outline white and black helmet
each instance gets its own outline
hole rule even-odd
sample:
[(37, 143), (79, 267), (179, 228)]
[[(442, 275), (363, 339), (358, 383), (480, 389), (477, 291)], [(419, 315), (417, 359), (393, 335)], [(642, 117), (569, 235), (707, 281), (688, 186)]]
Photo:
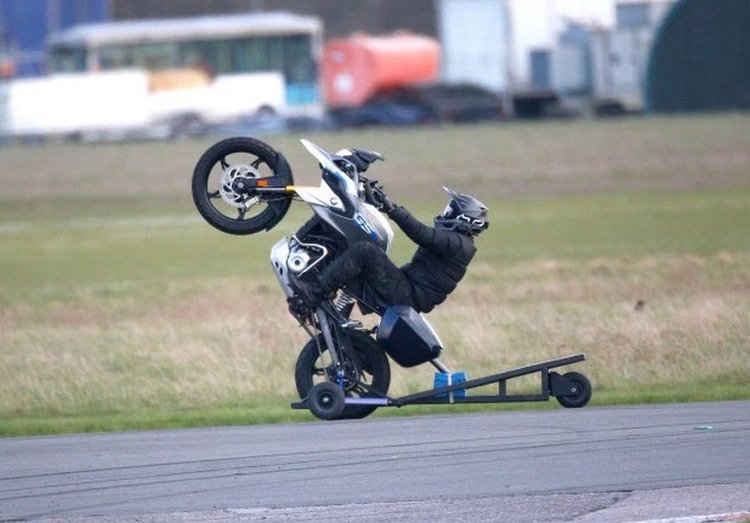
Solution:
[(434, 217), (435, 227), (463, 233), (472, 236), (477, 235), (489, 227), (489, 221), (487, 215), (488, 210), (487, 206), (475, 198), (464, 194), (458, 193), (447, 187), (442, 188), (450, 195), (450, 199), (444, 211), (441, 215)]

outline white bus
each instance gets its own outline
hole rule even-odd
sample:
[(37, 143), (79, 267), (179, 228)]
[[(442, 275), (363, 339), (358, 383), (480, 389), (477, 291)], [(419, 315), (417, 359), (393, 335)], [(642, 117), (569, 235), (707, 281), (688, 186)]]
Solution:
[(133, 68), (154, 71), (199, 67), (213, 76), (268, 72), (280, 73), (285, 80), (286, 106), (291, 114), (316, 115), (323, 113), (319, 89), (317, 60), (322, 43), (322, 24), (317, 17), (302, 16), (281, 12), (221, 15), (174, 19), (163, 19), (90, 24), (80, 25), (52, 35), (48, 40), (50, 73), (108, 71)]

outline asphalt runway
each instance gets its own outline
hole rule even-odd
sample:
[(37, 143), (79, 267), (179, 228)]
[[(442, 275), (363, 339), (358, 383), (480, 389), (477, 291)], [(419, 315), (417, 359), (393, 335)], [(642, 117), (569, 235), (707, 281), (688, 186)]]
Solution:
[(462, 414), (458, 408), (443, 415), (241, 427), (0, 439), (0, 521), (10, 520), (178, 522), (183, 521), (514, 521), (628, 522), (701, 515), (732, 513), (735, 521), (750, 515), (750, 401), (732, 402)]

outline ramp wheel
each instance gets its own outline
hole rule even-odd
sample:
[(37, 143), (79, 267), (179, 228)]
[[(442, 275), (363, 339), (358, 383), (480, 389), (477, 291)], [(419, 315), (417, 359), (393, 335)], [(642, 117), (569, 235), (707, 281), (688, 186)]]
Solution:
[(330, 382), (323, 382), (315, 385), (310, 389), (307, 400), (309, 409), (318, 419), (331, 420), (338, 418), (342, 413), (346, 405), (344, 392), (337, 384)]
[(585, 406), (591, 398), (592, 392), (592, 388), (591, 384), (584, 374), (573, 372), (569, 372), (562, 376), (569, 386), (565, 394), (556, 396), (557, 401), (563, 406), (567, 408), (579, 408)]

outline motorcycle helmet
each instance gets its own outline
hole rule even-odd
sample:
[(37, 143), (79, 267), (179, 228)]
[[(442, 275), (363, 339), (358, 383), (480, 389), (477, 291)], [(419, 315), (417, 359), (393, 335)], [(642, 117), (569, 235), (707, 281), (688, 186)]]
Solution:
[(463, 233), (472, 236), (476, 236), (484, 230), (488, 228), (489, 224), (487, 214), (488, 210), (487, 206), (475, 198), (464, 194), (458, 193), (447, 187), (442, 188), (449, 194), (450, 199), (444, 211), (441, 215), (435, 217), (434, 221), (436, 228), (440, 228)]

